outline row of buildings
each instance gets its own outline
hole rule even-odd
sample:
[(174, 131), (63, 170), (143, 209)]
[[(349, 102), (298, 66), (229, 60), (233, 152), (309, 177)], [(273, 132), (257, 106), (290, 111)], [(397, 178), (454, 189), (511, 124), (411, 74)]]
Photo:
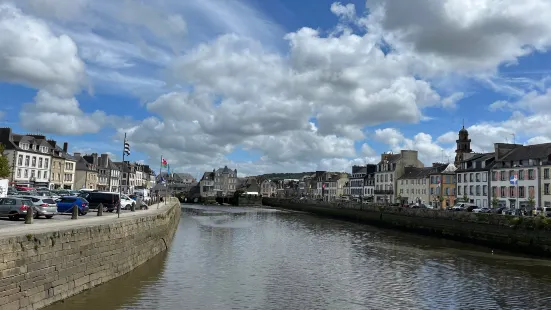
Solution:
[(383, 153), (378, 163), (364, 166), (352, 166), (352, 174), (323, 171), (317, 171), (298, 180), (288, 180), (278, 181), (264, 180), (260, 186), (262, 195), (284, 197), (301, 196), (325, 200), (348, 199), (359, 199), (381, 203), (416, 203), (441, 207), (453, 206), (457, 201), (473, 203), (481, 207), (504, 207), (514, 209), (522, 208), (529, 209), (536, 207), (551, 207), (551, 143), (532, 145), (526, 145), (503, 143), (494, 143), (494, 152), (482, 153), (472, 152), (468, 131), (463, 127), (459, 132), (454, 163), (434, 163), (426, 167), (418, 158), (418, 152), (414, 150), (402, 150), (399, 154)]
[(108, 154), (94, 154), (69, 153), (67, 142), (60, 144), (56, 141), (37, 134), (17, 134), (12, 132), (11, 128), (0, 128), (0, 142), (5, 148), (4, 154), (8, 159), (10, 171), (9, 181), (12, 186), (19, 186), (39, 188), (75, 190), (84, 189), (93, 189), (117, 192), (121, 189), (124, 193), (131, 193), (138, 188), (151, 188), (155, 183), (155, 172), (147, 165), (128, 162), (114, 162)]

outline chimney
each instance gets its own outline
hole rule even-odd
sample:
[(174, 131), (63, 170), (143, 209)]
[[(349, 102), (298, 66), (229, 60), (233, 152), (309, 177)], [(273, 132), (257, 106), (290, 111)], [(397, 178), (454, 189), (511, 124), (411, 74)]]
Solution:
[(78, 157), (76, 158), (81, 157), (81, 153), (76, 152), (73, 154), (75, 158), (76, 157)]
[(92, 164), (96, 167), (98, 167), (98, 154), (96, 153), (92, 153), (92, 160), (93, 158)]
[(108, 166), (109, 159), (109, 155), (107, 154), (101, 154), (101, 158), (100, 163), (101, 161), (101, 165), (103, 168), (107, 168)]
[(1, 142), (5, 142), (10, 141), (12, 130), (11, 132), (11, 128), (7, 127), (9, 128), (0, 128), (0, 140)]
[(68, 153), (68, 143), (66, 142), (64, 142), (63, 147), (63, 151), (66, 153)]

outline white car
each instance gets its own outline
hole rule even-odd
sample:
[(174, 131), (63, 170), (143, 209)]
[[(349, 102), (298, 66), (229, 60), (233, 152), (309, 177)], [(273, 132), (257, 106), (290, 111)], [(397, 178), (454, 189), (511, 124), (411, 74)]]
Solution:
[(136, 202), (137, 201), (135, 201), (127, 196), (127, 195), (122, 194), (121, 197), (121, 209), (123, 209), (130, 210), (132, 205), (134, 205), (135, 207)]

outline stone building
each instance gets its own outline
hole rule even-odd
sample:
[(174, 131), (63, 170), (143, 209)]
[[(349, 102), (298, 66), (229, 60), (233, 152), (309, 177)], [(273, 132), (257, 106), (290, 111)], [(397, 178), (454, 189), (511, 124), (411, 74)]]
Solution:
[(374, 164), (373, 170), (375, 170), (375, 171), (371, 172), (368, 171), (368, 172), (364, 178), (363, 193), (363, 198), (367, 201), (373, 201), (374, 197), (375, 185), (375, 172), (377, 167)]
[(214, 197), (216, 196), (215, 187), (215, 173), (214, 171), (212, 172), (204, 172), (204, 173), (199, 183), (200, 192), (200, 197), (206, 198), (209, 197)]
[(11, 174), (8, 181), (13, 185), (32, 187), (44, 187), (49, 188), (52, 153), (52, 147), (47, 141), (45, 136), (39, 135), (29, 135), (13, 134), (11, 128), (0, 128), (0, 142), (4, 145), (5, 149), (4, 154), (8, 159)]
[(382, 203), (392, 203), (396, 202), (396, 182), (404, 173), (406, 167), (424, 167), (423, 163), (418, 160), (418, 152), (414, 150), (401, 150), (399, 154), (387, 153), (381, 154), (381, 160), (377, 165), (377, 170), (375, 173), (375, 202)]
[(98, 189), (98, 173), (97, 166), (92, 163), (88, 162), (80, 153), (73, 153), (76, 160), (75, 177), (75, 183), (74, 190), (86, 189), (90, 189), (94, 190)]
[[(403, 175), (398, 180), (397, 184), (398, 202), (402, 204), (418, 204), (429, 205), (430, 195), (430, 179), (429, 175), (437, 169), (439, 168), (433, 164), (433, 166), (420, 168), (416, 167), (406, 167)], [(442, 170), (447, 166), (443, 165)]]
[(224, 168), (220, 168), (216, 170), (213, 170), (214, 176), (214, 191), (216, 192), (216, 196), (223, 197), (232, 196), (237, 188), (237, 169), (232, 170), (225, 166)]
[(459, 167), (460, 163), (466, 159), (466, 154), (472, 153), (471, 144), (471, 139), (469, 139), (469, 134), (467, 130), (463, 126), (458, 135), (458, 140), (456, 140), (457, 147), (456, 148), (456, 153), (455, 160), (454, 164), (458, 167)]
[(68, 153), (68, 144), (66, 141), (63, 145), (63, 148), (60, 147), (55, 140), (48, 140), (48, 142), (52, 147), (52, 159), (50, 175), (50, 189), (66, 189), (70, 190), (74, 189), (75, 173), (76, 160), (73, 156)]
[(271, 180), (265, 179), (267, 180), (263, 180), (260, 186), (260, 194), (264, 197), (275, 197), (277, 192), (277, 184)]

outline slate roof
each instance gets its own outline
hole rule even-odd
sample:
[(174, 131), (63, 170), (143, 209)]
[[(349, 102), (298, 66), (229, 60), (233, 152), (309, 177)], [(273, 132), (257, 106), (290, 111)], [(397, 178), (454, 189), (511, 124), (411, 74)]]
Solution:
[[(475, 154), (470, 158), (461, 162), (459, 168), (454, 172), (458, 173), (467, 172), (486, 171), (489, 171), (490, 169), (494, 164), (495, 153), (493, 152), (491, 153), (483, 153)], [(470, 167), (465, 169), (462, 168), (462, 164), (466, 162), (474, 162), (472, 163), (481, 162), (486, 162), (486, 166), (483, 168), (477, 168), (475, 164)]]
[(404, 173), (403, 177), (398, 178), (399, 180), (404, 179), (419, 179), (426, 178), (432, 173), (438, 172), (439, 168), (441, 170), (445, 169), (445, 165), (443, 168), (427, 167), (420, 168), (414, 167), (406, 167)]
[[(386, 158), (388, 161), (388, 163), (394, 163), (398, 162), (401, 158), (401, 154), (385, 154)], [(385, 162), (382, 160), (377, 164), (382, 164)]]
[(508, 154), (503, 157), (500, 161), (515, 161), (533, 159), (542, 159), (546, 160), (550, 159), (551, 151), (551, 143), (540, 144), (530, 145), (518, 147), (514, 149)]

